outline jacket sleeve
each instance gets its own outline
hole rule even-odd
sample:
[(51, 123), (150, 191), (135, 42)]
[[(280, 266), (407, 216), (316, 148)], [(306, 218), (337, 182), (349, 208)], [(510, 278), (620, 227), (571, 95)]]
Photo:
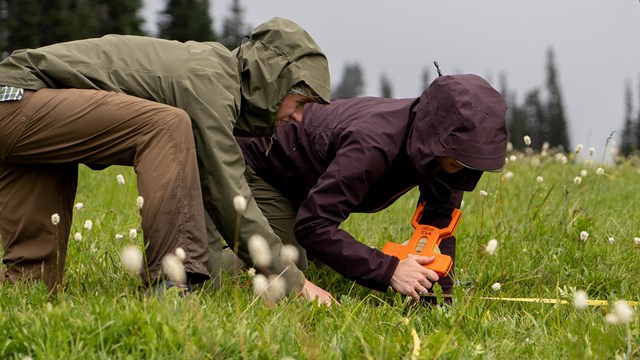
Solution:
[(369, 186), (381, 178), (390, 165), (391, 161), (378, 140), (371, 135), (362, 135), (342, 134), (347, 139), (339, 148), (333, 161), (319, 179), (299, 208), (294, 229), (295, 235), (299, 243), (323, 262), (344, 276), (360, 284), (376, 290), (386, 291), (399, 261), (396, 257), (387, 255), (376, 249), (357, 241), (347, 232), (338, 227), (344, 221), (362, 200), (369, 190)]
[[(186, 109), (193, 123), (193, 129), (197, 151), (200, 176), (205, 208), (226, 242), (233, 248), (235, 238), (239, 239), (238, 244), (238, 255), (246, 264), (253, 264), (248, 249), (248, 239), (255, 234), (261, 235), (267, 242), (271, 250), (271, 267), (268, 272), (275, 275), (280, 274), (285, 279), (288, 292), (300, 292), (304, 283), (304, 275), (294, 264), (287, 264), (280, 258), (281, 240), (273, 231), (259, 209), (244, 177), (245, 165), (241, 151), (233, 135), (233, 128), (238, 114), (234, 95), (213, 79), (207, 78), (208, 74), (199, 74), (197, 80), (190, 82), (175, 92), (179, 94), (178, 107)], [(232, 200), (238, 195), (243, 196), (247, 201), (246, 213), (238, 218)]]

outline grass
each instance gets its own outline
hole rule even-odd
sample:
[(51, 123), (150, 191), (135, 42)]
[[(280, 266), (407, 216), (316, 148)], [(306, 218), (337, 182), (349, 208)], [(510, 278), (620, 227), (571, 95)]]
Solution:
[[(130, 242), (142, 248), (142, 238), (129, 239), (129, 230), (140, 226), (134, 173), (128, 168), (116, 167), (94, 172), (82, 167), (77, 200), (85, 206), (75, 210), (63, 292), (51, 297), (40, 283), (0, 287), (0, 359), (217, 359), (221, 358), (372, 359), (480, 359), (634, 358), (640, 350), (638, 318), (634, 316), (628, 326), (606, 324), (605, 317), (612, 307), (591, 306), (581, 311), (571, 306), (574, 290), (585, 290), (591, 299), (639, 301), (640, 247), (632, 240), (640, 235), (637, 223), (640, 214), (638, 165), (630, 160), (604, 168), (604, 175), (596, 175), (597, 164), (554, 156), (516, 154), (502, 174), (486, 174), (474, 192), (465, 194), (462, 222), (457, 230), (456, 284), (451, 305), (429, 306), (409, 303), (399, 294), (372, 291), (349, 282), (329, 269), (312, 267), (307, 274), (310, 279), (333, 293), (342, 304), (326, 310), (291, 296), (275, 306), (255, 298), (248, 275), (223, 278), (223, 288), (216, 290), (206, 285), (184, 300), (170, 293), (160, 298), (146, 298), (139, 292), (140, 281), (122, 270), (119, 251)], [(358, 239), (380, 248), (387, 241), (403, 242), (411, 235), (410, 217), (415, 206), (416, 192), (412, 192), (378, 214), (354, 214), (342, 225)], [(490, 300), (486, 297), (545, 298), (570, 301), (568, 305)], [(484, 250), (489, 239), (498, 239), (498, 250), (490, 257)], [(582, 170), (588, 171), (579, 185), (573, 182)], [(127, 182), (122, 186), (116, 182), (116, 174), (123, 174)], [(93, 220), (91, 231), (83, 228), (84, 220)], [(589, 232), (587, 241), (579, 240), (581, 231)], [(82, 242), (72, 239), (75, 232), (82, 233)], [(497, 292), (491, 288), (494, 283), (502, 284)]]

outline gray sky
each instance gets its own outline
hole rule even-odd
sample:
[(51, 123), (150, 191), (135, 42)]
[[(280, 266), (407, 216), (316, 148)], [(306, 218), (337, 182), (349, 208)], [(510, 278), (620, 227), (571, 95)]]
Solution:
[[(422, 70), (427, 66), (433, 78), (436, 74), (433, 61), (438, 61), (443, 73), (475, 73), (484, 77), (498, 87), (498, 75), (505, 72), (509, 88), (518, 94), (518, 101), (522, 102), (524, 94), (534, 88), (544, 89), (547, 48), (553, 47), (573, 147), (578, 143), (595, 147), (601, 156), (609, 132), (616, 131), (614, 138), (617, 143), (623, 123), (625, 82), (631, 82), (634, 98), (634, 111), (638, 112), (640, 81), (640, 2), (636, 0), (458, 0), (454, 1), (418, 0), (332, 0), (312, 1), (290, 0), (241, 0), (247, 23), (255, 26), (275, 16), (287, 18), (296, 22), (306, 29), (322, 48), (329, 59), (333, 84), (339, 82), (346, 63), (357, 61), (363, 68), (366, 80), (365, 95), (380, 96), (380, 74), (385, 73), (391, 80), (394, 98), (419, 97)], [(212, 12), (216, 31), (220, 28), (223, 19), (228, 13), (231, 0), (212, 0)], [(155, 23), (158, 13), (164, 6), (166, 0), (145, 0), (145, 18)], [(148, 24), (148, 29), (155, 32), (155, 25)]]

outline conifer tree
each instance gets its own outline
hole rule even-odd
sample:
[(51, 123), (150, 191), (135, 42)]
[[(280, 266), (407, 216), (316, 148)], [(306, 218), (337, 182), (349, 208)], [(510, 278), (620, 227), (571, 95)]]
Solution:
[(392, 98), (393, 96), (393, 92), (391, 83), (387, 75), (383, 73), (381, 76), (380, 81), (380, 85), (381, 97), (386, 98)]
[(540, 98), (540, 91), (536, 89), (528, 91), (525, 101), (523, 110), (526, 117), (526, 126), (525, 126), (531, 139), (531, 149), (540, 150), (544, 142), (549, 142), (551, 146), (556, 145), (549, 141), (551, 138), (551, 128), (543, 103)]
[(339, 85), (335, 87), (334, 97), (341, 99), (354, 98), (362, 95), (365, 84), (363, 71), (359, 63), (355, 62), (353, 63), (347, 63), (345, 66), (342, 79)]
[(168, 0), (166, 8), (162, 13), (163, 17), (159, 22), (160, 36), (162, 38), (183, 41), (193, 40), (196, 41), (215, 41), (212, 18), (209, 14), (209, 0)]
[[(137, 14), (143, 5), (142, 0), (96, 0), (98, 22), (98, 32), (101, 34), (120, 34), (143, 35), (142, 26), (144, 22), (143, 18)], [(82, 0), (75, 2), (82, 2)]]
[(230, 50), (236, 49), (239, 45), (242, 37), (249, 34), (250, 30), (249, 26), (245, 24), (244, 17), (244, 10), (240, 4), (240, 0), (233, 0), (233, 1), (230, 7), (230, 16), (224, 19), (223, 24), (222, 34), (219, 41)]
[(426, 89), (427, 89), (431, 82), (431, 75), (429, 70), (428, 67), (424, 67), (422, 72), (421, 79), (421, 87), (419, 91), (420, 93)]
[(565, 115), (560, 87), (558, 82), (556, 65), (555, 64), (553, 48), (549, 48), (547, 55), (547, 76), (546, 81), (548, 96), (546, 109), (548, 116), (549, 132), (547, 140), (551, 146), (561, 146), (565, 149), (569, 149), (570, 144), (569, 142), (567, 121)]
[(3, 0), (3, 9), (7, 9), (3, 20), (5, 31), (5, 36), (4, 47), (1, 51), (5, 56), (14, 50), (24, 48), (32, 48), (40, 46), (39, 27), (39, 23), (42, 16), (40, 2), (37, 0)]
[(632, 129), (634, 130), (635, 138), (635, 143), (636, 149), (640, 149), (640, 77), (639, 75), (638, 90), (638, 103), (637, 114), (635, 120), (635, 125)]
[(627, 81), (625, 88), (625, 115), (622, 133), (621, 134), (620, 145), (619, 149), (622, 156), (627, 156), (633, 151), (636, 146), (636, 126), (637, 126), (633, 120), (633, 113), (632, 95), (631, 84)]

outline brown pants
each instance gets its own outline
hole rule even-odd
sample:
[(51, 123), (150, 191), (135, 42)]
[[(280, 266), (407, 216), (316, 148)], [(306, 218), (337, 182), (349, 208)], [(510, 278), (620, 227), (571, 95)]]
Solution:
[[(186, 252), (185, 268), (193, 284), (209, 278), (206, 266), (208, 251), (204, 214), (195, 149), (190, 118), (182, 109), (114, 92), (73, 89), (42, 89), (35, 92), (27, 91), (21, 101), (0, 102), (0, 233), (4, 250), (3, 261), (5, 266), (0, 281), (16, 282), (20, 279), (41, 279), (53, 290), (62, 283), (66, 253), (78, 176), (78, 163), (96, 167), (115, 165), (133, 166), (137, 175), (139, 195), (145, 199), (141, 213), (147, 263), (141, 275), (144, 282), (148, 283), (162, 277), (161, 261), (164, 256), (181, 246)], [(55, 212), (60, 215), (60, 223), (55, 227), (50, 219)]]

